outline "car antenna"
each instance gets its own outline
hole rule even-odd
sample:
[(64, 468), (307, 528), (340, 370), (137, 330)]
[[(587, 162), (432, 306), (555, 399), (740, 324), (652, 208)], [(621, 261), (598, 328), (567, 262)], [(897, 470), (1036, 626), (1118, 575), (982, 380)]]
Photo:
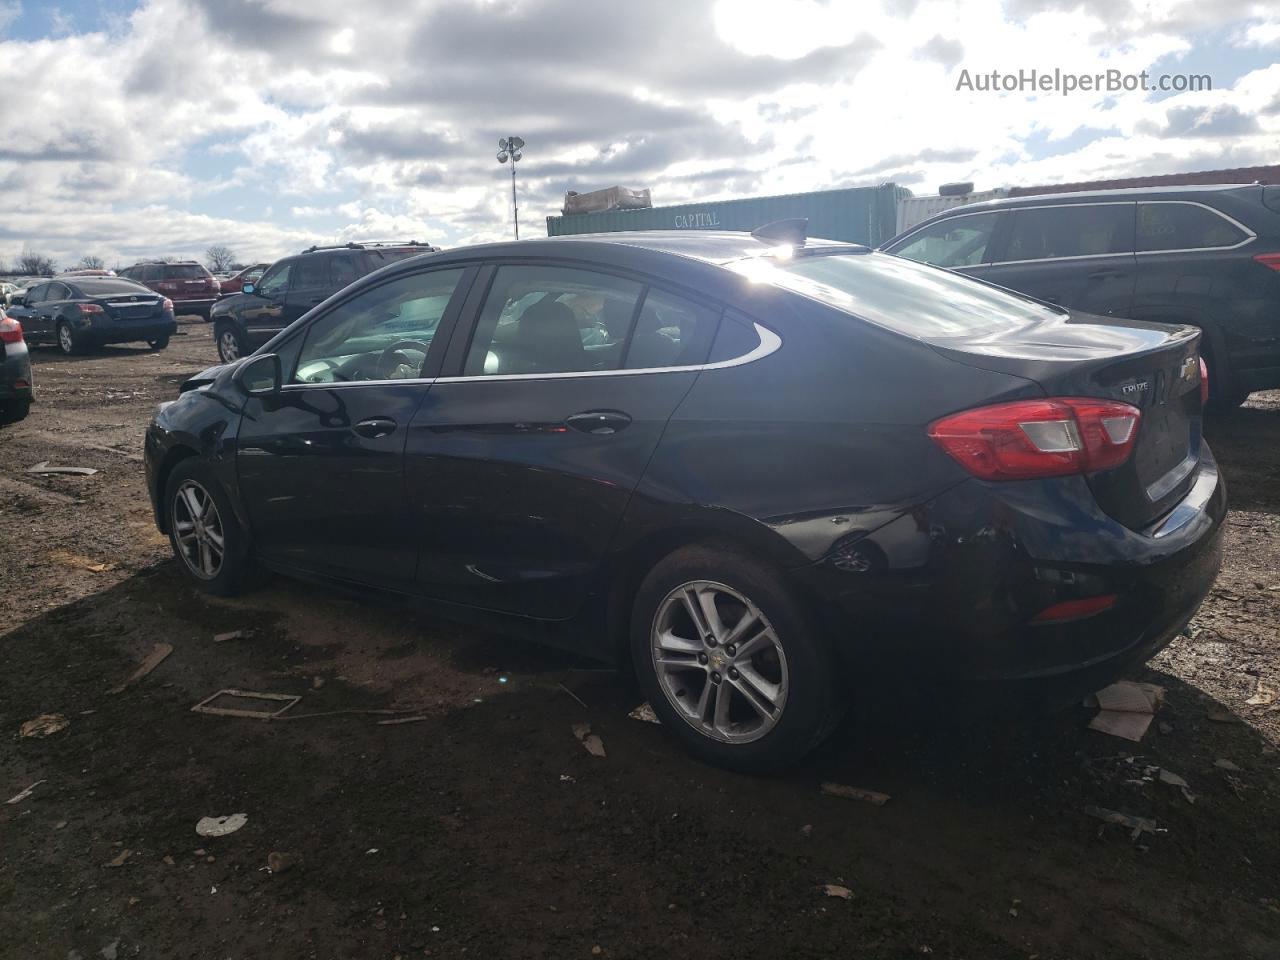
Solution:
[(789, 218), (775, 221), (762, 225), (751, 232), (751, 237), (765, 242), (782, 243), (798, 247), (804, 247), (807, 239), (808, 218)]

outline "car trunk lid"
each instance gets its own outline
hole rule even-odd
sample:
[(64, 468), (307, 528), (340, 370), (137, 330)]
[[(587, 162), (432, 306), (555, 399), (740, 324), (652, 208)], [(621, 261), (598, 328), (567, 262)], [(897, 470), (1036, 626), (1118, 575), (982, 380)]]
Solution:
[(108, 317), (113, 320), (131, 320), (148, 318), (162, 313), (162, 298), (158, 296), (138, 295), (99, 298), (95, 302), (103, 307)]
[(1137, 322), (1062, 312), (1039, 321), (973, 336), (932, 339), (930, 344), (952, 359), (985, 369), (1018, 375), (1035, 381), (1050, 397), (1090, 397), (1117, 400), (1136, 406), (1142, 414), (1132, 455), (1118, 468), (1087, 475), (1087, 480), (1102, 509), (1132, 529), (1144, 529), (1173, 508), (1191, 486), (1201, 450), (1199, 331), (1192, 327)]

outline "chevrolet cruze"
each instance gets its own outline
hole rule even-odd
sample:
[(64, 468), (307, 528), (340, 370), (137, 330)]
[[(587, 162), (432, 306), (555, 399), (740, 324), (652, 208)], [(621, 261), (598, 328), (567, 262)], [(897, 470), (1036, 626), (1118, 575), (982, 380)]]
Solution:
[(158, 523), (192, 582), (210, 593), (233, 594), (259, 569), (401, 595), (600, 658), (629, 659), (660, 720), (698, 757), (741, 770), (772, 770), (800, 758), (835, 726), (865, 665), (887, 654), (1034, 691), (1093, 689), (1162, 649), (1194, 613), (1218, 571), (1226, 489), (1200, 428), (1205, 385), (1196, 328), (1076, 314), (951, 272), (854, 246), (804, 238), (802, 224), (781, 223), (748, 234), (651, 232), (494, 244), (417, 257), (383, 268), (330, 297), (246, 359), (196, 375), (156, 416), (146, 436), (146, 471)]

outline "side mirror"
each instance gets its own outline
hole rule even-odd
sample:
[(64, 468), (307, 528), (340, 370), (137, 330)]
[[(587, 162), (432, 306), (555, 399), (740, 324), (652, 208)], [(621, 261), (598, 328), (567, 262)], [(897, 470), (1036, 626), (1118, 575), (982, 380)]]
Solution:
[(242, 292), (246, 294), (251, 294), (255, 292), (255, 283), (249, 282), (242, 285)]
[(260, 396), (271, 395), (279, 392), (282, 384), (281, 362), (276, 354), (264, 354), (259, 356), (254, 356), (244, 361), (233, 375), (233, 381), (242, 391), (251, 396)]

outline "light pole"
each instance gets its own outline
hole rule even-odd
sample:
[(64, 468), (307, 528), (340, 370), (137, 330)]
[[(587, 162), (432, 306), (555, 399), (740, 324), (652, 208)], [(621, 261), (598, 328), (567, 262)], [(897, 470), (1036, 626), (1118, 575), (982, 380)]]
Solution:
[(499, 151), (497, 155), (498, 162), (504, 164), (510, 161), (511, 167), (513, 214), (515, 233), (515, 240), (519, 239), (518, 211), (516, 187), (516, 162), (522, 158), (520, 151), (525, 144), (524, 140), (517, 136), (499, 139)]

